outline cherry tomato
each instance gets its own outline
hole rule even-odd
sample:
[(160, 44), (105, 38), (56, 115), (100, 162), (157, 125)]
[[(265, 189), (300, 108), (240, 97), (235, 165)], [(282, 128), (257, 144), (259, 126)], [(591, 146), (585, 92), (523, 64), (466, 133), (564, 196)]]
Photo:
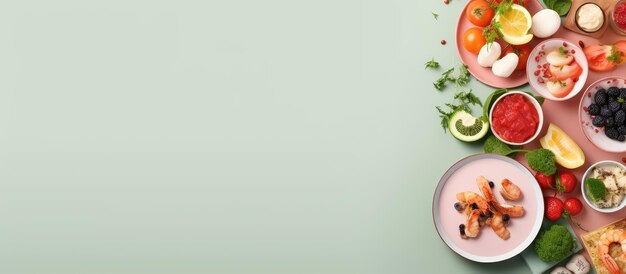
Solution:
[(462, 43), (465, 49), (474, 54), (478, 54), (480, 50), (486, 43), (486, 39), (482, 35), (482, 29), (477, 27), (472, 27), (464, 32), (463, 37)]
[(578, 215), (582, 210), (583, 208), (582, 202), (577, 198), (573, 197), (570, 197), (564, 201), (564, 209), (569, 215), (574, 216)]
[(549, 219), (553, 221), (557, 220), (562, 217), (563, 209), (563, 203), (559, 198), (553, 197), (544, 197), (544, 216)]
[(567, 193), (571, 193), (575, 188), (577, 184), (577, 178), (570, 172), (562, 172), (558, 174), (557, 186), (557, 190), (560, 192)]
[(528, 44), (523, 44), (525, 45), (511, 45), (505, 49), (503, 54), (501, 55), (504, 56), (511, 52), (516, 54), (519, 58), (519, 60), (515, 70), (525, 70), (526, 68), (528, 58), (530, 53), (531, 53), (532, 49)]
[(550, 176), (544, 174), (538, 171), (535, 176), (536, 179), (539, 185), (542, 189), (551, 189), (555, 188), (555, 179), (554, 175), (550, 175)]
[(592, 45), (594, 46), (588, 46), (584, 49), (584, 53), (588, 61), (589, 69), (595, 71), (604, 72), (609, 71), (615, 68), (615, 64), (609, 61), (607, 58), (611, 54), (612, 46)]
[(469, 21), (473, 24), (480, 27), (484, 27), (490, 24), (491, 21), (495, 14), (495, 12), (489, 5), (486, 1), (482, 0), (473, 0), (468, 6), (466, 10), (466, 15)]

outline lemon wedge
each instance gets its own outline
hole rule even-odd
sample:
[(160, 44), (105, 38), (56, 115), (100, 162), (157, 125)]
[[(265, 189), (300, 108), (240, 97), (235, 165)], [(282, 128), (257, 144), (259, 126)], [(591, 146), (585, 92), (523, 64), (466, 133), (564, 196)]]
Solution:
[(500, 24), (500, 30), (502, 34), (502, 38), (508, 43), (514, 45), (520, 45), (525, 44), (531, 41), (534, 36), (528, 32), (532, 26), (532, 17), (527, 9), (522, 6), (515, 4), (513, 4), (511, 9), (501, 14), (498, 13), (495, 17), (495, 21)]
[(552, 151), (555, 155), (555, 159), (557, 163), (566, 168), (571, 169), (577, 168), (583, 165), (585, 161), (585, 155), (579, 146), (559, 127), (551, 123), (548, 128), (546, 135), (542, 137), (539, 141), (542, 147)]

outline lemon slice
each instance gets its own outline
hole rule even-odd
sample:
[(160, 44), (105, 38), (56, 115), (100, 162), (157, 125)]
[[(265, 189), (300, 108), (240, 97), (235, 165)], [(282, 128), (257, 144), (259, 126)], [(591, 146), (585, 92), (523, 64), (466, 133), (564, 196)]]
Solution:
[(583, 165), (585, 161), (585, 155), (579, 146), (559, 127), (551, 123), (548, 128), (546, 135), (540, 138), (539, 142), (543, 148), (551, 150), (555, 155), (555, 159), (557, 163), (566, 168), (571, 169), (577, 168)]
[(532, 17), (526, 8), (517, 4), (513, 4), (511, 9), (503, 13), (505, 14), (497, 14), (494, 20), (500, 24), (500, 30), (502, 34), (502, 38), (508, 43), (514, 45), (520, 45), (525, 44), (531, 41), (534, 35), (529, 33), (532, 26)]

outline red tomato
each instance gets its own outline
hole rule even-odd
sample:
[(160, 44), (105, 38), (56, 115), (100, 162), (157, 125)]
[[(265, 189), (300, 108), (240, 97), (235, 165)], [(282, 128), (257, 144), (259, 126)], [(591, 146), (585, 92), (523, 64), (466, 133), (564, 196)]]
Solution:
[(538, 183), (542, 189), (551, 189), (555, 188), (555, 179), (554, 175), (550, 175), (550, 176), (544, 174), (538, 171), (535, 176), (536, 179)]
[(577, 198), (573, 197), (570, 197), (564, 201), (564, 209), (569, 215), (574, 216), (578, 215), (582, 210), (583, 208), (582, 202)]
[(470, 22), (475, 25), (480, 27), (484, 27), (490, 24), (491, 21), (495, 14), (495, 12), (489, 5), (486, 1), (482, 0), (473, 0), (468, 6), (466, 10), (466, 14)]
[(463, 41), (462, 43), (465, 49), (474, 54), (478, 54), (480, 50), (486, 43), (486, 39), (482, 35), (482, 29), (477, 27), (473, 27), (465, 31), (463, 35)]
[(615, 68), (615, 64), (609, 61), (607, 58), (611, 54), (612, 46), (593, 45), (595, 46), (589, 46), (584, 49), (584, 53), (588, 62), (590, 69), (594, 71), (604, 72), (609, 71)]
[(516, 54), (519, 58), (519, 60), (515, 70), (525, 70), (526, 68), (528, 58), (530, 53), (531, 53), (532, 49), (528, 44), (523, 44), (525, 45), (511, 45), (507, 47), (502, 55), (503, 56), (507, 55), (507, 54), (512, 52)]
[(622, 62), (626, 61), (626, 40), (619, 40), (621, 41), (617, 41), (614, 45), (616, 50), (621, 53), (622, 58)]
[(577, 184), (577, 178), (570, 172), (562, 172), (558, 175), (557, 186), (557, 190), (560, 192), (567, 193), (571, 193), (575, 188)]

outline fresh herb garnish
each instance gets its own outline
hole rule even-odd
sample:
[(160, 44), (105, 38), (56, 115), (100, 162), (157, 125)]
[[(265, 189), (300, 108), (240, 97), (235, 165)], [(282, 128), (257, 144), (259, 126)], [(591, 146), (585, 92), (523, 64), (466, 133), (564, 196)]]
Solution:
[(439, 112), (439, 116), (441, 119), (441, 125), (445, 133), (448, 128), (449, 123), (450, 119), (454, 113), (461, 110), (466, 112), (471, 113), (471, 105), (477, 105), (481, 106), (482, 104), (480, 100), (477, 96), (472, 93), (472, 89), (466, 92), (464, 91), (457, 92), (454, 97), (454, 103), (446, 103), (445, 106), (449, 109), (444, 111), (444, 107), (436, 106), (437, 111)]
[(435, 20), (438, 20), (439, 14), (432, 12), (432, 14)]
[(622, 61), (622, 57), (619, 51), (617, 51), (615, 46), (611, 46), (611, 53), (607, 58), (607, 60), (615, 64), (620, 64)]
[(565, 48), (563, 47), (559, 47), (559, 54), (563, 56), (567, 57), (570, 56), (566, 53), (565, 52)]
[(440, 66), (438, 62), (434, 60), (434, 58), (431, 60), (426, 62), (425, 64), (425, 68), (427, 68), (438, 69)]
[(483, 29), (483, 34), (482, 32), (483, 37), (485, 37), (487, 44), (491, 44), (497, 39), (502, 37), (502, 34), (500, 30), (501, 29), (501, 25), (500, 23), (495, 21), (496, 20), (492, 20), (492, 22), (487, 26)]
[(551, 9), (555, 11), (560, 15), (558, 16), (563, 16), (567, 15), (567, 14), (571, 8), (572, 4), (572, 0), (544, 0), (544, 5), (545, 3), (546, 8)]
[(456, 83), (460, 86), (464, 86), (469, 83), (470, 78), (470, 74), (468, 70), (466, 65), (461, 65), (463, 66), (459, 67), (459, 75), (456, 81)]
[(450, 81), (451, 82), (456, 82), (456, 79), (452, 77), (450, 77), (450, 75), (454, 70), (454, 68), (452, 68), (442, 73), (441, 77), (438, 79), (433, 83), (435, 88), (440, 91), (444, 89), (446, 85), (446, 82)]
[(518, 152), (525, 152), (525, 156), (529, 165), (532, 169), (540, 172), (546, 175), (553, 175), (556, 171), (556, 165), (554, 153), (547, 149), (541, 148), (533, 150), (515, 149), (511, 148), (510, 146), (503, 142), (493, 135), (488, 137), (483, 146), (485, 153), (493, 153), (505, 156), (509, 156)]

